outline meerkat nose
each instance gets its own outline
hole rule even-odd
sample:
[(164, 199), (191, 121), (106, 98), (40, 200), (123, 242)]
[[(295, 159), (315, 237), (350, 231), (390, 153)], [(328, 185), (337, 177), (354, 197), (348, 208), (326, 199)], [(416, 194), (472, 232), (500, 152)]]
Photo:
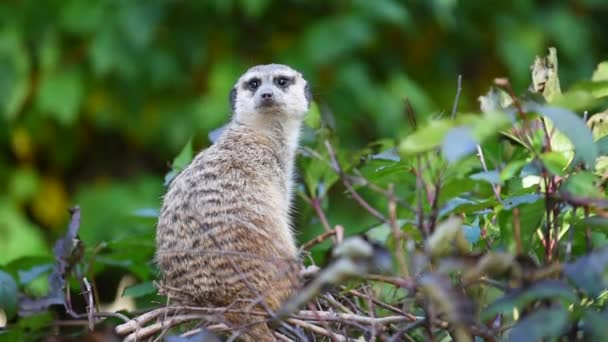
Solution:
[(262, 99), (264, 100), (268, 100), (272, 99), (273, 95), (272, 92), (265, 92), (261, 94)]

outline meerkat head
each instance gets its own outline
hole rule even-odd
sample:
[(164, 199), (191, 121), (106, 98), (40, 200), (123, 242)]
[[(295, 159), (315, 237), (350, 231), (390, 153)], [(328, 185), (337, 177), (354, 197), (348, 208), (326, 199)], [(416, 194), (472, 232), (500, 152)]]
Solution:
[(301, 120), (309, 109), (311, 98), (311, 93), (307, 82), (299, 72), (285, 65), (275, 64), (253, 66), (240, 77), (230, 94), (230, 103), (233, 114), (236, 119), (243, 122), (251, 122), (274, 116), (282, 116), (290, 119)]

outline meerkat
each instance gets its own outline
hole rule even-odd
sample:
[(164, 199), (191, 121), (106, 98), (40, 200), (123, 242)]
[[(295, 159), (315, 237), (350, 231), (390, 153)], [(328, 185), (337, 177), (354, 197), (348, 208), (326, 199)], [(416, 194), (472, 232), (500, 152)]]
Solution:
[[(240, 77), (230, 93), (229, 100), (232, 112), (232, 119), (214, 144), (198, 154), (188, 166), (171, 182), (164, 198), (158, 221), (156, 239), (157, 247), (156, 260), (162, 275), (162, 285), (175, 290), (175, 297), (184, 292), (199, 304), (242, 309), (261, 308), (277, 310), (298, 285), (299, 258), (290, 216), (293, 189), (294, 163), (300, 128), (311, 101), (311, 93), (307, 82), (299, 72), (285, 65), (269, 64), (252, 67)], [(265, 323), (251, 323), (262, 317), (229, 312), (224, 316), (229, 324), (248, 324), (243, 340), (274, 341), (271, 331)]]

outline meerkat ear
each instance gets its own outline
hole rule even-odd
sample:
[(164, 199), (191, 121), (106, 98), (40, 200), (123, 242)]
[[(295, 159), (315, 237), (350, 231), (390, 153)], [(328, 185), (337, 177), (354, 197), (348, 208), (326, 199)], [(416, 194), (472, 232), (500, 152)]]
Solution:
[(237, 91), (236, 87), (233, 87), (229, 95), (229, 101), (232, 114), (235, 110), (235, 104), (237, 95)]
[(312, 101), (312, 94), (310, 86), (311, 85), (307, 82), (304, 89), (305, 95), (307, 101), (309, 107)]

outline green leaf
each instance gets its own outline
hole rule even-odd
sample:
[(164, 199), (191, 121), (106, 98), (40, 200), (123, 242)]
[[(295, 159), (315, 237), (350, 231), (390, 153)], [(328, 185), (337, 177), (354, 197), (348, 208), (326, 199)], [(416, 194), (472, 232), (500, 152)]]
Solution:
[(498, 214), (498, 226), (500, 230), (500, 244), (506, 246), (510, 252), (516, 252), (515, 229), (515, 217), (513, 211), (515, 207), (519, 208), (519, 225), (521, 232), (521, 238), (524, 251), (528, 251), (535, 245), (534, 240), (538, 238), (535, 233), (543, 220), (545, 207), (544, 202), (539, 195), (531, 194), (521, 195), (511, 197), (504, 200), (504, 210), (500, 210)]
[(9, 274), (5, 272), (0, 270), (0, 308), (5, 312), (8, 319), (12, 319), (17, 313), (18, 295), (18, 290), (17, 285), (14, 279)]
[(595, 178), (594, 174), (588, 171), (582, 171), (575, 174), (569, 176), (566, 181), (561, 187), (560, 191), (564, 192), (571, 196), (581, 198), (601, 198), (602, 195), (595, 182)]
[(127, 288), (123, 291), (122, 296), (125, 297), (129, 297), (138, 298), (147, 295), (156, 293), (157, 289), (154, 286), (152, 281), (147, 281)]
[(80, 106), (84, 95), (82, 78), (80, 72), (75, 69), (70, 69), (56, 72), (43, 76), (38, 93), (37, 100), (38, 107), (41, 111), (46, 112), (62, 124), (68, 125), (74, 122), (77, 117)]
[(462, 219), (454, 216), (449, 218), (437, 226), (434, 232), (426, 241), (426, 250), (434, 257), (438, 257), (453, 254), (465, 253), (470, 251), (471, 246), (465, 237), (462, 223)]
[(588, 168), (593, 166), (597, 157), (597, 147), (594, 143), (592, 134), (590, 130), (582, 119), (574, 113), (565, 109), (555, 107), (543, 106), (536, 107), (536, 109), (540, 114), (550, 119), (557, 129), (562, 133), (567, 136), (572, 143), (576, 152)]
[(562, 306), (555, 306), (551, 308), (543, 308), (529, 314), (517, 322), (514, 327), (510, 330), (508, 342), (530, 341), (541, 341), (548, 339), (556, 338), (562, 335), (567, 326), (568, 320), (568, 313)]
[(0, 76), (0, 114), (10, 120), (14, 118), (21, 109), (26, 100), (30, 83), (30, 58), (26, 47), (24, 44), (25, 40), (19, 30), (4, 24), (4, 29), (0, 30)]
[(516, 290), (507, 294), (490, 305), (481, 314), (482, 319), (488, 319), (498, 314), (505, 314), (509, 313), (515, 308), (521, 309), (534, 302), (547, 299), (559, 298), (569, 303), (577, 302), (577, 298), (573, 291), (573, 289), (561, 281), (555, 280), (545, 280), (535, 283), (527, 288)]
[(310, 106), (310, 108), (307, 114), (304, 119), (305, 124), (314, 129), (317, 129), (321, 127), (321, 114), (318, 105), (313, 101)]
[(424, 152), (439, 147), (442, 143), (449, 131), (456, 127), (469, 127), (471, 134), (471, 138), (467, 140), (467, 144), (470, 148), (470, 141), (473, 140), (480, 143), (497, 132), (501, 129), (509, 125), (511, 121), (509, 117), (506, 113), (498, 111), (485, 112), (481, 115), (467, 114), (460, 115), (454, 120), (449, 119), (433, 120), (403, 140), (399, 146), (399, 152), (406, 155)]
[(608, 322), (608, 310), (605, 309), (601, 312), (596, 312), (592, 310), (586, 310), (583, 319), (583, 327), (587, 341), (608, 341), (608, 329), (606, 329), (606, 322)]
[(555, 151), (544, 153), (540, 155), (540, 159), (543, 163), (546, 169), (551, 173), (555, 175), (559, 175), (560, 176), (564, 174), (564, 171), (568, 164), (567, 158), (561, 152)]
[[(560, 102), (556, 102), (555, 105), (558, 106), (562, 104), (573, 110), (589, 109), (590, 107), (594, 107), (600, 103), (598, 100), (608, 96), (608, 80), (604, 80), (600, 81), (581, 81), (572, 86), (569, 90), (567, 95), (562, 99), (559, 99)], [(575, 101), (581, 101), (577, 104)]]
[(172, 169), (177, 172), (179, 172), (186, 168), (193, 158), (192, 136), (180, 152), (175, 158), (172, 164)]
[(523, 160), (515, 160), (517, 161), (512, 161), (509, 163), (501, 170), (500, 175), (500, 181), (503, 182), (508, 180), (514, 178), (519, 171), (527, 164), (527, 161)]
[[(599, 103), (598, 98), (601, 97), (604, 90), (604, 85), (594, 83), (592, 84), (585, 84), (581, 83), (577, 86), (564, 93), (556, 95), (549, 103), (554, 106), (568, 109), (574, 111), (579, 111), (591, 108), (595, 106)], [(608, 82), (604, 83), (608, 84)]]
[(414, 154), (430, 150), (439, 146), (450, 129), (454, 127), (454, 122), (447, 120), (433, 120), (426, 126), (418, 130), (403, 140), (399, 146), (400, 153), (405, 154)]
[[(597, 113), (591, 116), (587, 121), (587, 125), (591, 130), (595, 139), (600, 139), (608, 135), (608, 110), (606, 111)], [(600, 148), (599, 144), (597, 148)]]
[(608, 61), (604, 61), (604, 62), (599, 63), (597, 67), (592, 76), (592, 81), (608, 81)]

